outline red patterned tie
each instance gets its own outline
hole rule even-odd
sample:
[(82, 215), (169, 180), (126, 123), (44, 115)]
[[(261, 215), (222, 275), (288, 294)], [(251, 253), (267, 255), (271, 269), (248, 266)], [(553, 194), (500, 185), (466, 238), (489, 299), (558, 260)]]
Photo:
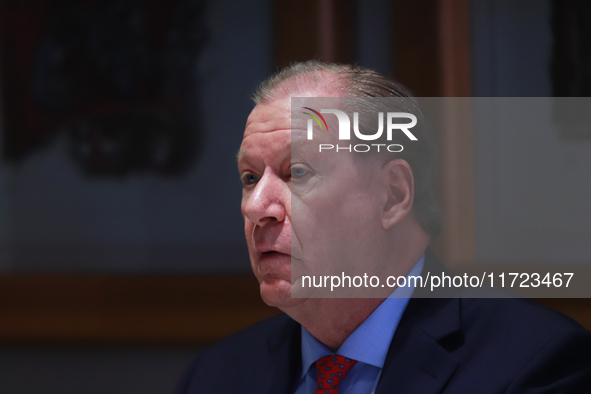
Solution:
[(315, 394), (339, 394), (339, 386), (340, 380), (346, 376), (348, 371), (356, 364), (356, 361), (342, 356), (334, 355), (322, 357), (316, 363), (318, 373), (317, 377), (318, 381), (318, 387)]

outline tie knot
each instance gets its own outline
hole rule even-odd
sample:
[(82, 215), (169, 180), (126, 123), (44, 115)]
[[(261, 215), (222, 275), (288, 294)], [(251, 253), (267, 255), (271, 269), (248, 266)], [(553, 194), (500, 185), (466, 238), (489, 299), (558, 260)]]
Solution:
[(356, 364), (356, 360), (337, 355), (332, 355), (323, 357), (316, 361), (317, 371), (318, 387), (315, 394), (339, 394), (339, 384), (342, 378), (346, 376), (348, 371)]

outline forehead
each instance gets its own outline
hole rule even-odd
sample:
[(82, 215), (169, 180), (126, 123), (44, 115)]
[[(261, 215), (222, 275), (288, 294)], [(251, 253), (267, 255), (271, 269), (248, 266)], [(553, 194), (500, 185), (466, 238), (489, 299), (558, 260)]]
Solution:
[(256, 133), (267, 133), (282, 130), (290, 130), (291, 126), (291, 109), (289, 96), (285, 98), (276, 100), (269, 102), (262, 102), (256, 105), (247, 120), (245, 131), (243, 136), (243, 140)]
[[(318, 154), (318, 143), (336, 143), (335, 140), (338, 136), (338, 128), (331, 124), (336, 122), (336, 117), (328, 117), (327, 121), (331, 127), (328, 133), (319, 133), (314, 137), (314, 141), (306, 141), (306, 125), (297, 117), (296, 124), (292, 124), (292, 97), (287, 95), (276, 99), (258, 103), (249, 116), (246, 125), (241, 146), (237, 156), (239, 163), (244, 160), (251, 161), (260, 159), (272, 161), (284, 161), (284, 155), (295, 155), (294, 158), (302, 158), (324, 161), (328, 160), (337, 162), (353, 160), (353, 155), (341, 153), (337, 155), (325, 152), (321, 155)], [(308, 102), (315, 103), (314, 101), (319, 94), (313, 95), (308, 92), (303, 92), (301, 97), (307, 97), (313, 100)], [(339, 107), (341, 103), (332, 101), (330, 105)], [(324, 96), (337, 96), (337, 94), (329, 94), (324, 91)], [(318, 102), (315, 107), (322, 106)]]
[(248, 118), (241, 146), (238, 155), (238, 162), (249, 162), (253, 163), (261, 160), (266, 163), (277, 161), (281, 162), (289, 157), (291, 141), (290, 106), (290, 100), (287, 98), (282, 100), (277, 100), (270, 102), (259, 103), (253, 110)]

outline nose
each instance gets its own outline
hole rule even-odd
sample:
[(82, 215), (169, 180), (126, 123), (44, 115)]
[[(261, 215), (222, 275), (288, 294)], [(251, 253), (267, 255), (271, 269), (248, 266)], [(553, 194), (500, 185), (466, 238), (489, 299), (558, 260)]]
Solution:
[(290, 191), (286, 182), (269, 168), (267, 168), (262, 176), (257, 183), (253, 190), (243, 196), (243, 215), (251, 222), (256, 225), (261, 227), (273, 222), (283, 222), (286, 218), (290, 195)]

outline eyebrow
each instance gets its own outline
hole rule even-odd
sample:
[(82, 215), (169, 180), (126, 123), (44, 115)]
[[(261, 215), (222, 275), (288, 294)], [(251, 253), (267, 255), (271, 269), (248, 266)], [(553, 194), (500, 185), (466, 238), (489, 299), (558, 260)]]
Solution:
[(246, 153), (246, 151), (242, 149), (239, 149), (235, 156), (236, 157), (236, 161), (238, 162), (243, 158)]

